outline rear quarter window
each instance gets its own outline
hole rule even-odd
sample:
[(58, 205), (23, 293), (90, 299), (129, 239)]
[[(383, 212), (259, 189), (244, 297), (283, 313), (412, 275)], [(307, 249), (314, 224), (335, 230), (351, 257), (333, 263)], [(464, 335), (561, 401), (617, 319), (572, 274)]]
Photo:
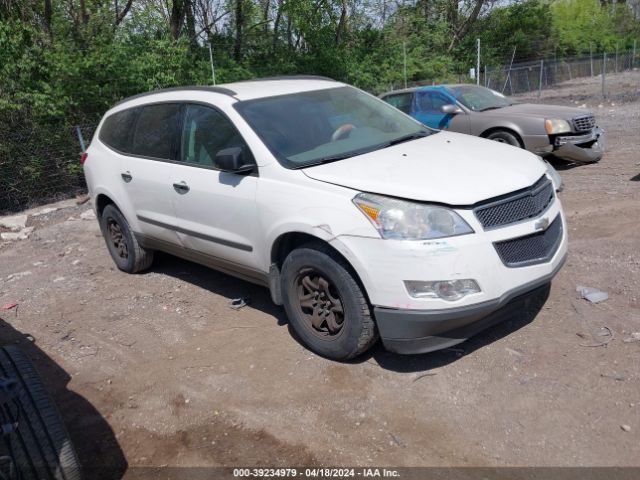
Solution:
[(136, 112), (135, 108), (115, 113), (106, 118), (100, 131), (99, 136), (100, 141), (112, 148), (123, 153), (131, 153), (131, 147), (130, 143), (131, 133)]
[(180, 104), (172, 103), (166, 104), (156, 104), (140, 107), (135, 124), (132, 140), (131, 153), (136, 155), (161, 159), (175, 159), (179, 130)]

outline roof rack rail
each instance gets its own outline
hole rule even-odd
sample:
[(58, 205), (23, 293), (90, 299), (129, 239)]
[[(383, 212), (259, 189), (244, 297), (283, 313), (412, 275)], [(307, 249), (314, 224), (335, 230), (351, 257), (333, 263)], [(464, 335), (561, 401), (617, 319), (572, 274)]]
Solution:
[(242, 80), (234, 83), (251, 82), (269, 81), (288, 80), (321, 80), (336, 81), (329, 77), (317, 75), (298, 75), (294, 74), (292, 75), (285, 75), (266, 77), (251, 79)]
[(168, 92), (185, 91), (207, 91), (227, 95), (232, 97), (236, 95), (236, 92), (228, 88), (213, 86), (184, 86), (180, 87), (174, 87), (164, 88), (142, 93), (128, 97), (115, 104), (114, 107), (129, 101), (151, 95)]

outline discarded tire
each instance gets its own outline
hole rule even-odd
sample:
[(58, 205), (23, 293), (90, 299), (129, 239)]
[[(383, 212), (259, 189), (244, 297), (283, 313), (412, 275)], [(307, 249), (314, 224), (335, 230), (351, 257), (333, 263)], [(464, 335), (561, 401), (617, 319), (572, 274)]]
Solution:
[(0, 412), (4, 440), (0, 445), (5, 462), (0, 468), (4, 478), (12, 478), (42, 480), (81, 480), (81, 475), (79, 461), (56, 407), (41, 380), (30, 359), (18, 348), (10, 346), (0, 349), (0, 376), (4, 379), (3, 399)]

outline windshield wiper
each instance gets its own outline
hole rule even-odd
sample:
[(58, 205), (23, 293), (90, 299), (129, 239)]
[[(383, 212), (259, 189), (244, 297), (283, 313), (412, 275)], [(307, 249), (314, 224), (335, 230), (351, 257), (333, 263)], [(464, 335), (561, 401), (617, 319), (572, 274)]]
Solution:
[(364, 154), (401, 143), (416, 139), (425, 137), (431, 134), (431, 132), (425, 131), (419, 131), (406, 135), (402, 136), (393, 140), (367, 148), (357, 150), (334, 155), (332, 155), (320, 158), (311, 163), (295, 167), (297, 169), (311, 167), (323, 164), (341, 160)]
[(430, 134), (430, 132), (424, 131), (419, 131), (399, 137), (384, 144), (384, 147), (388, 147), (409, 141), (420, 138), (424, 138)]
[(305, 164), (295, 167), (295, 169), (298, 169), (310, 167), (341, 160), (364, 154), (377, 149), (377, 148), (373, 149), (364, 149), (347, 152), (340, 154), (332, 155), (320, 158), (311, 163)]
[(506, 106), (492, 106), (485, 108), (477, 111), (482, 112), (486, 111), (503, 108)]

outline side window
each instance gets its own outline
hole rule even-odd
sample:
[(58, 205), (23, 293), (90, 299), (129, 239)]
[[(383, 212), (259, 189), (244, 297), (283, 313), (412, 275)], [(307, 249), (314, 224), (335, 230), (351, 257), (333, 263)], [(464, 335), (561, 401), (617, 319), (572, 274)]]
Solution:
[(384, 98), (386, 102), (407, 114), (409, 114), (411, 110), (411, 105), (412, 93), (405, 93), (403, 94), (391, 95)]
[(180, 104), (155, 104), (141, 107), (135, 126), (132, 141), (132, 154), (161, 159), (174, 159), (173, 148), (176, 143), (176, 139), (178, 132)]
[(181, 160), (188, 163), (211, 167), (215, 167), (215, 156), (221, 150), (234, 147), (244, 147), (245, 154), (249, 152), (241, 136), (231, 121), (215, 109), (200, 105), (187, 105), (185, 113), (184, 124), (182, 136)]
[(131, 131), (135, 117), (136, 109), (128, 109), (111, 115), (106, 119), (99, 133), (99, 137), (102, 142), (114, 149), (124, 153), (131, 153), (131, 148), (130, 140), (131, 138)]
[(417, 102), (419, 110), (426, 113), (442, 113), (441, 108), (444, 105), (452, 103), (449, 99), (442, 95), (438, 93), (434, 92), (420, 92), (418, 95)]
[(432, 108), (436, 111), (440, 113), (442, 113), (441, 108), (443, 105), (451, 104), (452, 102), (451, 100), (440, 94), (436, 93), (432, 93), (431, 95), (432, 99)]

